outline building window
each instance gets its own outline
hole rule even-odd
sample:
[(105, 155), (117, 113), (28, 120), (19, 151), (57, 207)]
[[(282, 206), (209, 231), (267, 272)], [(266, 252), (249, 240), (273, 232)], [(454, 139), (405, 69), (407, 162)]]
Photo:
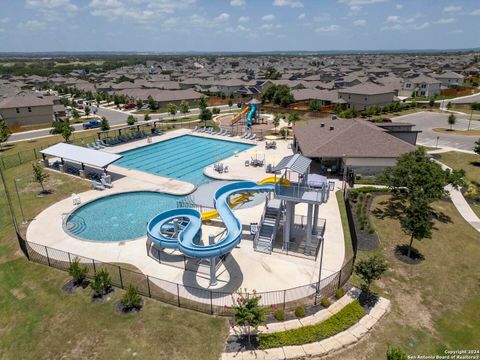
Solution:
[(32, 108), (30, 107), (28, 107), (28, 112), (32, 112)]
[(16, 111), (17, 114), (21, 112), (20, 111), (18, 107), (17, 106)]
[(406, 88), (410, 88), (411, 86), (410, 82), (409, 84), (408, 82), (406, 85)]

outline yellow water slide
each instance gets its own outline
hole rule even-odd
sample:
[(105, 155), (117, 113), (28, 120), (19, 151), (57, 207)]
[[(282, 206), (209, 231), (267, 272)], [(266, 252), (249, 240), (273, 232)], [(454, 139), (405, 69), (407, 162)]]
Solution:
[[(239, 205), (248, 200), (252, 194), (250, 193), (244, 193), (246, 194), (241, 194), (233, 199), (230, 203), (230, 208), (234, 208)], [(205, 212), (201, 213), (202, 221), (210, 220), (218, 217), (218, 210), (212, 210)], [(258, 184), (262, 185), (267, 184), (271, 184), (279, 181), (281, 179), (279, 178), (272, 177), (268, 177), (258, 182)], [(282, 184), (286, 185), (290, 185), (290, 181), (286, 179), (282, 179)]]
[(241, 119), (242, 115), (244, 115), (249, 112), (249, 106), (246, 106), (242, 111), (234, 116), (231, 121), (231, 125), (233, 125), (238, 121)]

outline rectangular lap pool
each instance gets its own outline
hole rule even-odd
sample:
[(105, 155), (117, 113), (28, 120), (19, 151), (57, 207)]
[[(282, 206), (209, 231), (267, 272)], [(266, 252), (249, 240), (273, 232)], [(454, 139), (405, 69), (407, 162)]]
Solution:
[(240, 152), (250, 148), (253, 145), (230, 141), (188, 135), (184, 135), (175, 138), (139, 148), (122, 152), (123, 157), (114, 163), (123, 167), (142, 171), (157, 175), (174, 178), (189, 182), (198, 185), (209, 182), (209, 178), (204, 175), (203, 171), (205, 167), (225, 158), (232, 156), (236, 152)]

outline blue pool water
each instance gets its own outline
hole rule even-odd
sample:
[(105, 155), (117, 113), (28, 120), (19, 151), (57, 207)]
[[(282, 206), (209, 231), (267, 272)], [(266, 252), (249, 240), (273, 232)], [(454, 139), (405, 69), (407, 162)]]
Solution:
[(73, 235), (82, 239), (98, 241), (117, 241), (134, 239), (146, 235), (146, 224), (155, 215), (166, 210), (177, 207), (177, 201), (180, 197), (161, 193), (145, 191), (123, 193), (116, 194), (98, 199), (84, 205), (75, 210), (68, 218), (66, 222), (66, 230)]
[(123, 158), (114, 163), (117, 165), (154, 174), (178, 179), (198, 185), (206, 183), (211, 180), (202, 173), (205, 167), (225, 158), (232, 156), (236, 152), (240, 152), (254, 146), (238, 142), (207, 138), (189, 135), (185, 135), (175, 138), (139, 148), (123, 152)]

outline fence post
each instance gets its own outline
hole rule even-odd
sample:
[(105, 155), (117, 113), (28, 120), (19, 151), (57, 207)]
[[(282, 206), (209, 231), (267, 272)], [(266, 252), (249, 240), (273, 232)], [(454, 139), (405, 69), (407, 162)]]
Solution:
[(210, 312), (213, 316), (213, 303), (212, 296), (212, 292), (213, 291), (209, 290), (210, 298)]
[(37, 157), (37, 152), (35, 148), (33, 149), (35, 160), (39, 159)]
[(122, 267), (118, 266), (120, 281), (121, 286), (122, 290), (124, 288), (123, 283), (121, 268)]
[(337, 288), (338, 290), (341, 286), (341, 282), (342, 276), (343, 267), (342, 267), (339, 272), (339, 278)]
[(179, 289), (179, 285), (178, 283), (176, 284), (177, 290), (177, 304), (179, 308), (180, 306), (180, 302)]
[(148, 295), (151, 299), (151, 296), (152, 298), (151, 293), (149, 280), (149, 276), (147, 275), (146, 275), (147, 287), (148, 291)]
[(48, 252), (48, 249), (45, 245), (45, 250), (47, 257), (48, 266), (51, 266), (50, 260)]
[(6, 166), (5, 165), (3, 155), (1, 158), (3, 168), (6, 169)]
[(92, 259), (93, 268), (94, 270), (94, 274), (96, 274), (96, 270), (95, 261), (96, 260)]
[(19, 162), (19, 164), (22, 164), (20, 153), (21, 152), (16, 153), (18, 154)]
[(69, 264), (71, 265), (71, 255), (68, 251)]
[(285, 312), (286, 304), (286, 290), (283, 290), (283, 309)]

